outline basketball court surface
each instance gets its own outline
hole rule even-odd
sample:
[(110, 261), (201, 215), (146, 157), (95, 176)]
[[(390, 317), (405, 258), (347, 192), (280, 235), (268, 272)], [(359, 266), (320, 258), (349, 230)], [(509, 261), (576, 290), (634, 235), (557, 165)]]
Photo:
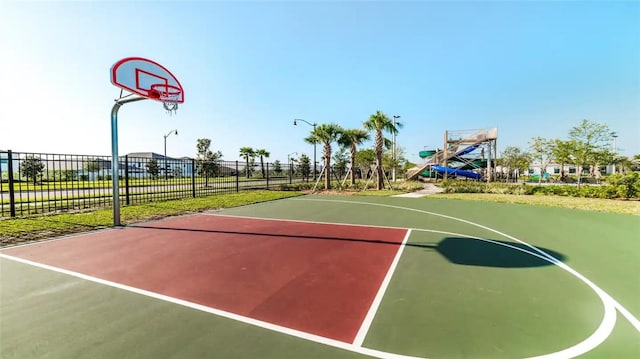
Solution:
[(87, 357), (346, 358), (436, 358), (441, 357), (498, 358), (640, 357), (640, 285), (638, 281), (640, 246), (631, 240), (640, 228), (636, 217), (514, 205), (428, 199), (318, 196), (313, 195), (99, 231), (0, 250), (0, 358), (50, 357), (54, 358)]

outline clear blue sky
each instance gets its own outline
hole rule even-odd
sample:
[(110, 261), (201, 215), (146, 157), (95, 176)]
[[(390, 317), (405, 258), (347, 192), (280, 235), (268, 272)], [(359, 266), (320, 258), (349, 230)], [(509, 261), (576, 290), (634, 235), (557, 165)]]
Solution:
[(119, 92), (109, 81), (109, 69), (118, 59), (131, 56), (147, 57), (164, 65), (178, 77), (185, 89), (185, 102), (174, 117), (167, 116), (158, 102), (146, 101), (124, 105), (119, 116), (120, 154), (141, 151), (163, 152), (163, 135), (176, 128), (180, 135), (168, 137), (168, 156), (195, 156), (196, 138), (211, 138), (213, 150), (221, 150), (226, 160), (237, 160), (240, 147), (264, 148), (272, 153), (270, 160), (285, 160), (289, 152), (312, 154), (312, 146), (302, 141), (312, 128), (306, 125), (292, 127), (294, 117), (318, 123), (333, 122), (347, 128), (356, 128), (376, 110), (400, 117), (405, 126), (398, 135), (398, 145), (406, 150), (408, 159), (416, 162), (420, 149), (442, 147), (443, 131), (499, 127), (498, 151), (513, 145), (525, 148), (532, 137), (566, 138), (569, 130), (584, 118), (606, 124), (620, 135), (616, 144), (624, 155), (640, 154), (640, 2), (341, 2), (7, 2), (0, 2), (0, 150), (110, 155), (110, 109)]

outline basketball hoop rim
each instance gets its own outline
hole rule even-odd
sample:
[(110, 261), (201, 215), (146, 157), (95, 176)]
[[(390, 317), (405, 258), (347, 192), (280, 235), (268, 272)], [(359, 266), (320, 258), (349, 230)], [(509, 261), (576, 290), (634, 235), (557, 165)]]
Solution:
[[(181, 94), (182, 90), (177, 86), (172, 85), (170, 84), (166, 84), (160, 83), (158, 84), (154, 84), (150, 86), (150, 89), (158, 92), (163, 96), (177, 96)], [(165, 90), (160, 90), (163, 89)]]

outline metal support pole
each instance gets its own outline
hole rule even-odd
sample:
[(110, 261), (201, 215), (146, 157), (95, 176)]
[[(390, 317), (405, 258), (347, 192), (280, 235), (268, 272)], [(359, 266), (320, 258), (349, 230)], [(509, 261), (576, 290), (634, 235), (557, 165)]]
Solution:
[(444, 161), (444, 169), (445, 167), (444, 176), (444, 180), (447, 180), (448, 178), (448, 160), (447, 162), (448, 156), (448, 131), (445, 131), (444, 136), (444, 156), (443, 154)]
[(11, 150), (8, 150), (7, 154), (8, 166), (7, 165), (8, 173), (8, 182), (10, 209), (10, 217), (16, 217), (15, 200), (14, 177), (13, 170), (14, 172), (13, 163), (13, 154)]
[(237, 159), (235, 162), (236, 181), (236, 192), (239, 192), (239, 165)]
[(191, 159), (191, 181), (192, 193), (192, 197), (195, 198), (196, 196), (196, 188), (195, 179), (196, 169), (195, 160), (193, 159)]
[[(395, 182), (396, 180), (396, 151), (397, 153), (396, 144), (396, 132), (394, 131), (392, 134), (392, 181)], [(401, 117), (398, 115), (394, 115), (393, 118), (393, 126), (395, 130), (396, 122), (396, 119)]]
[(267, 161), (266, 166), (266, 188), (268, 191), (269, 187), (269, 164)]
[(166, 145), (167, 139), (170, 135), (174, 133), (177, 135), (178, 135), (177, 129), (173, 130), (168, 133), (169, 134), (163, 135), (164, 139), (164, 173), (165, 183), (168, 179), (168, 173), (167, 154)]
[(492, 162), (492, 156), (493, 150), (492, 146), (492, 142), (490, 139), (488, 149), (487, 165), (487, 169), (486, 174), (487, 175), (486, 179), (487, 183), (492, 181), (492, 167), (493, 169)]
[(111, 133), (112, 155), (112, 186), (113, 208), (113, 214), (114, 226), (121, 226), (120, 217), (119, 188), (118, 178), (119, 180), (118, 159), (118, 136), (117, 117), (119, 108), (125, 104), (131, 102), (145, 100), (145, 97), (129, 97), (116, 100), (111, 112)]
[[(316, 148), (317, 144), (315, 141), (314, 144), (313, 165), (313, 177), (314, 181), (316, 180), (316, 176), (317, 172), (316, 166), (317, 162), (316, 157)], [(294, 119), (293, 125), (297, 127), (297, 121), (301, 121), (313, 127), (313, 133), (315, 134), (317, 123), (311, 123), (303, 119)]]
[(130, 203), (129, 183), (129, 175), (128, 177), (129, 170), (128, 172), (129, 166), (128, 159), (128, 155), (125, 155), (125, 192), (126, 204), (129, 205)]
[(615, 163), (617, 155), (616, 150), (617, 152), (616, 140), (618, 136), (615, 132), (613, 134), (612, 132), (613, 144), (613, 157), (614, 161), (612, 167), (612, 173), (615, 174), (616, 172), (616, 163)]

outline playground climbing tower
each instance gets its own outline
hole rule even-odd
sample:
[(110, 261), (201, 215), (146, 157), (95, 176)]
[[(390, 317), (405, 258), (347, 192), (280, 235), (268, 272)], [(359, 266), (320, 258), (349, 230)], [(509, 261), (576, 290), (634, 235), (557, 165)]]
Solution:
[(497, 142), (498, 132), (496, 127), (491, 129), (446, 131), (444, 133), (443, 149), (435, 151), (421, 151), (421, 156), (426, 162), (409, 170), (407, 174), (408, 179), (415, 178), (427, 171), (441, 174), (445, 179), (449, 177), (462, 177), (492, 181), (495, 173), (497, 148)]

